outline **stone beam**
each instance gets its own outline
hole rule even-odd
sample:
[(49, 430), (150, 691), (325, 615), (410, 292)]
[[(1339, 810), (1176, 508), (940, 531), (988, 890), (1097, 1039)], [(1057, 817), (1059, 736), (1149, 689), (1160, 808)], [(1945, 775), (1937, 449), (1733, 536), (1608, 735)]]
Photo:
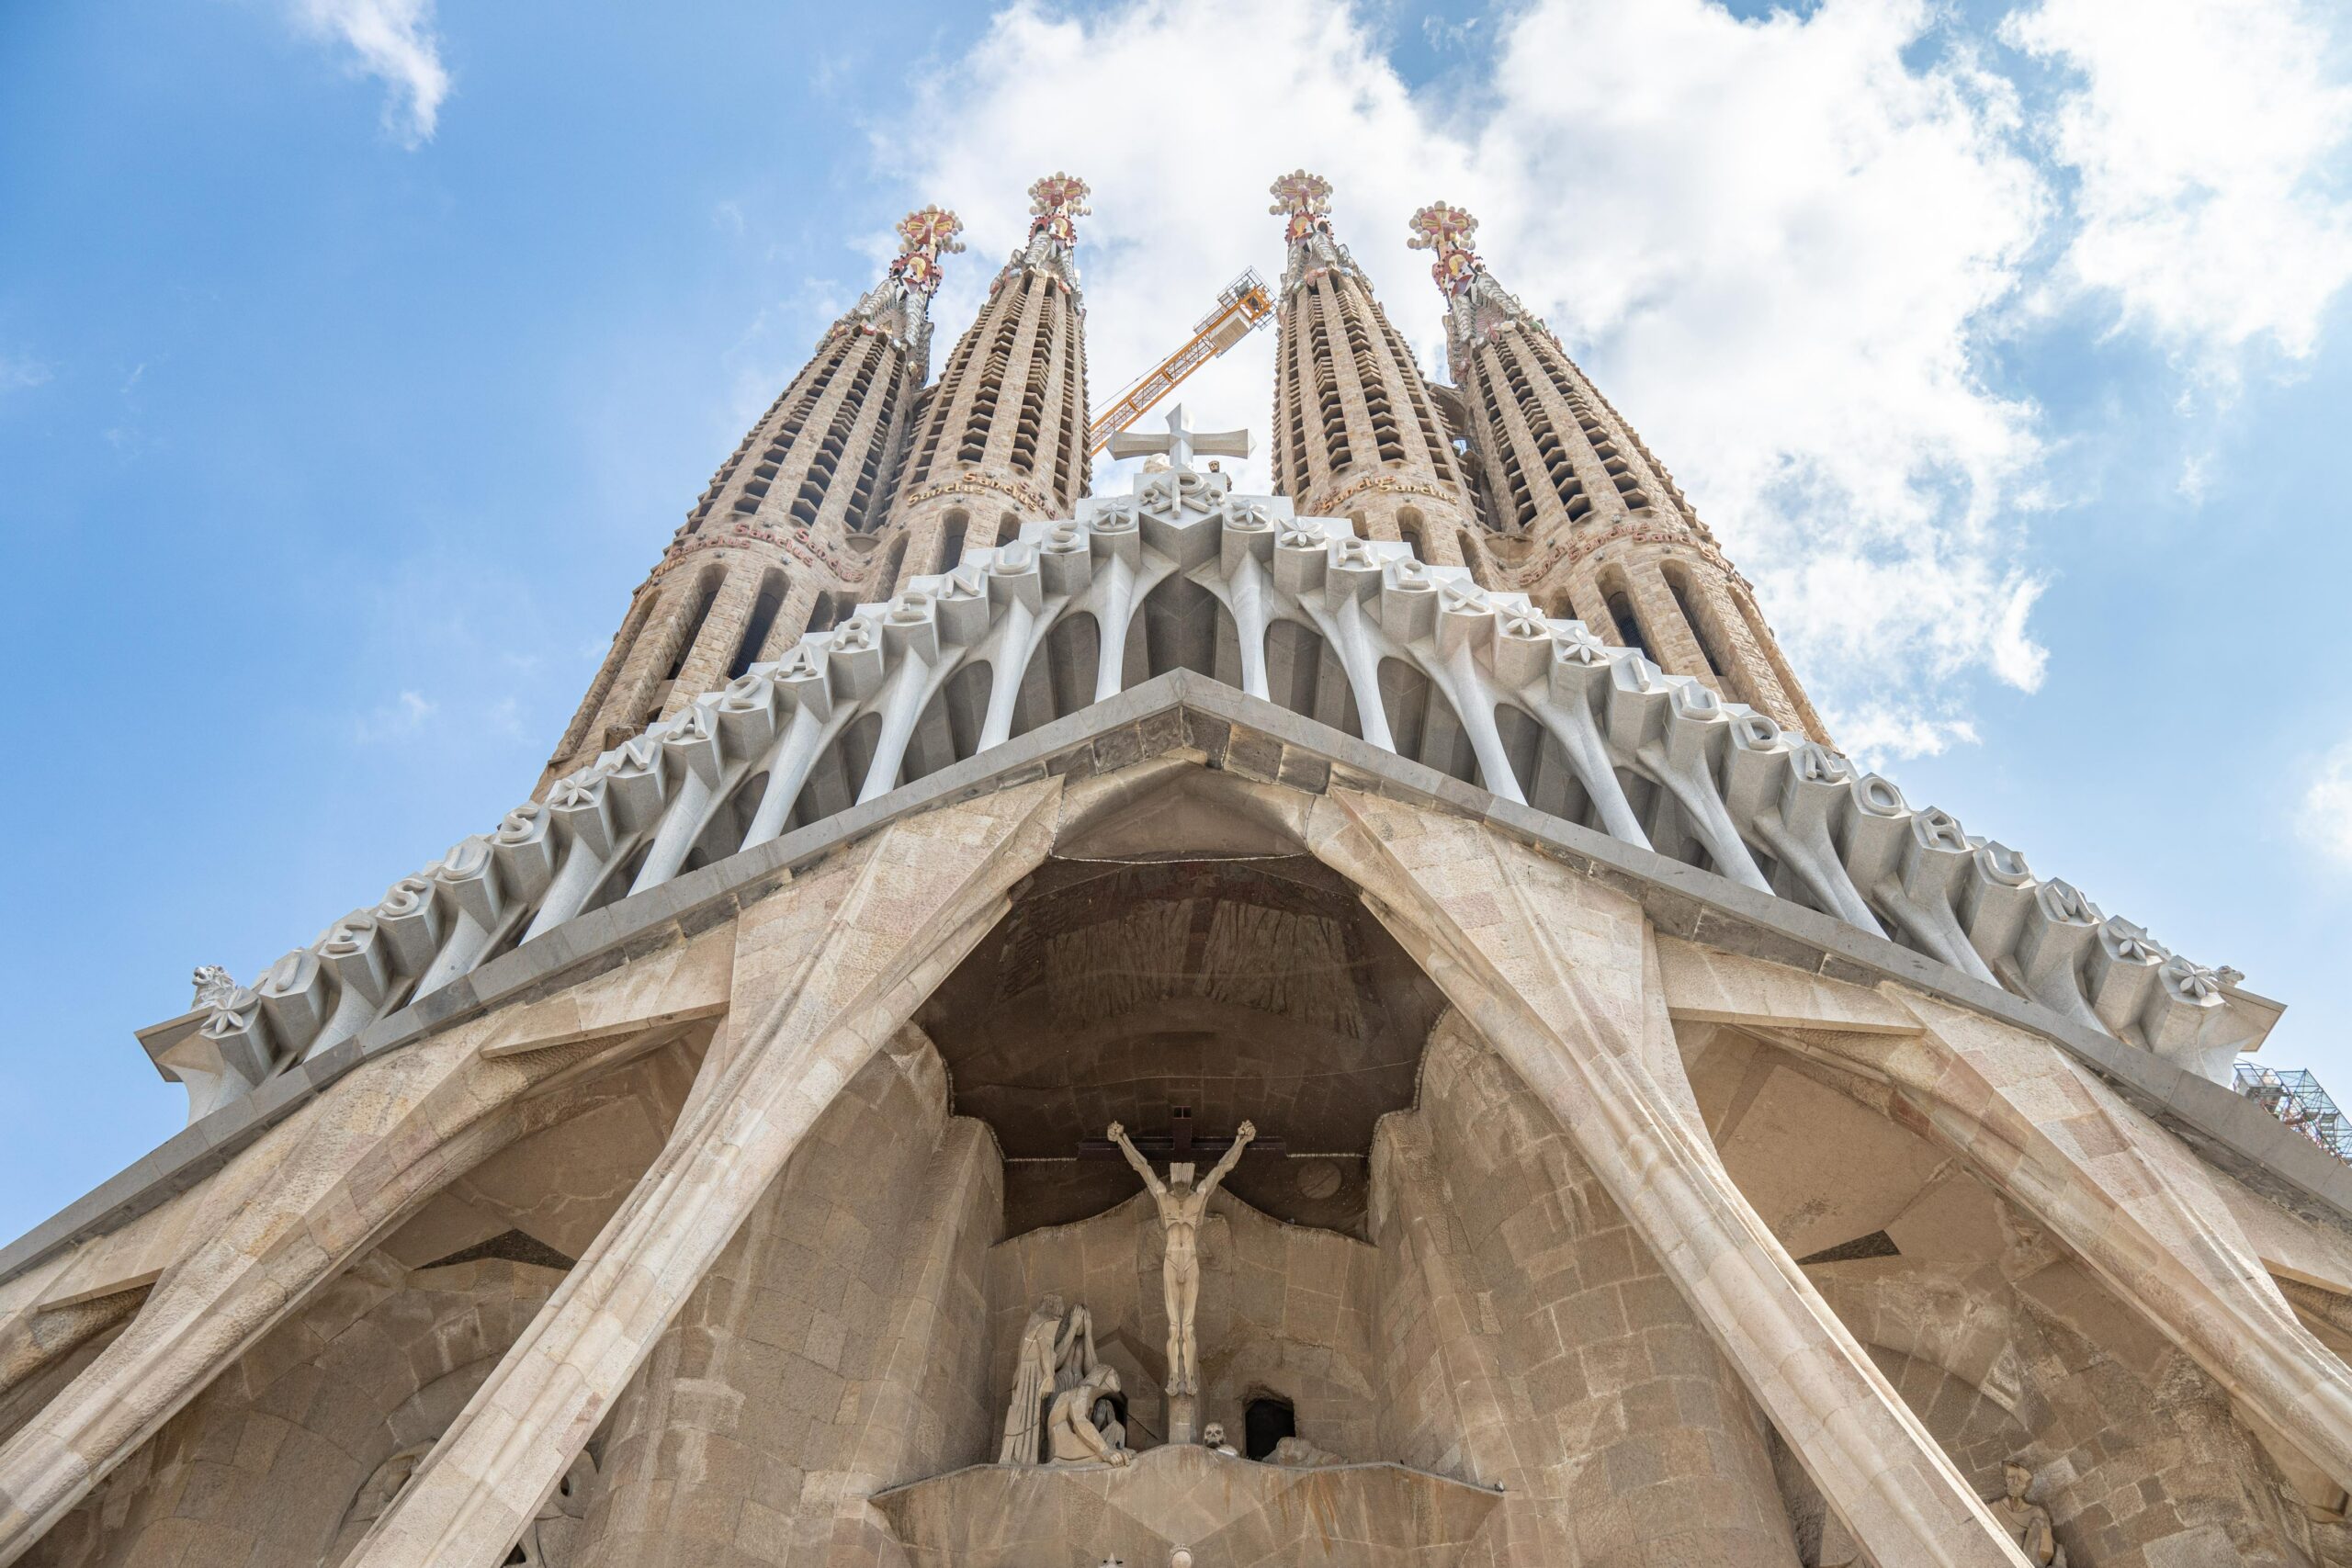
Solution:
[[(1863, 1034), (1784, 1022), (1805, 1031), (1797, 1043), (1806, 1052), (1891, 1084), (1917, 1127), (1965, 1159), (1977, 1173), (2076, 1254), (2114, 1292), (2341, 1486), (2352, 1488), (2352, 1373), (2298, 1319), (2213, 1175), (2180, 1142), (2125, 1103), (2110, 1087), (2036, 1036), (1906, 988), (1889, 986), (1884, 992), (1923, 1025), (1912, 1035)], [(1756, 962), (1717, 954), (1709, 964), (1720, 976)]]
[[(549, 1094), (549, 1086), (605, 1049), (594, 1040), (492, 1057), (481, 1049), (507, 1022), (493, 1013), (362, 1066), (236, 1156), (193, 1200), (198, 1208), (170, 1234), (181, 1239), (128, 1327), (0, 1450), (0, 1564), (15, 1561), (122, 1460), (307, 1298), (452, 1179), (519, 1138), (583, 1111), (602, 1090), (593, 1083)], [(659, 953), (583, 984), (576, 1009), (599, 1013), (609, 1030), (623, 1030), (631, 1006), (662, 1011), (664, 989), (646, 977), (695, 967), (681, 953)], [(52, 1287), (84, 1295), (92, 1286), (87, 1271), (67, 1268)], [(597, 999), (615, 991), (635, 996), (634, 1005)]]
[(1482, 827), (1337, 787), (1317, 807), (1309, 834), (1316, 855), (1356, 882), (1374, 913), (1555, 1114), (1844, 1520), (1877, 1562), (2015, 1567), (2023, 1562), (1978, 1498), (1736, 1190), (1708, 1142), (1667, 1020), (1647, 922), (1639, 904)]
[(1046, 780), (899, 822), (798, 880), (786, 896), (748, 908), (738, 922), (733, 996), (723, 1041), (704, 1063), (711, 1086), (690, 1101), (662, 1154), (553, 1299), (448, 1429), (401, 1496), (356, 1551), (352, 1568), (491, 1568), (500, 1562), (678, 1310), (834, 1095), (1001, 916), (1012, 886), (1040, 863), (1050, 846), (1061, 785)]

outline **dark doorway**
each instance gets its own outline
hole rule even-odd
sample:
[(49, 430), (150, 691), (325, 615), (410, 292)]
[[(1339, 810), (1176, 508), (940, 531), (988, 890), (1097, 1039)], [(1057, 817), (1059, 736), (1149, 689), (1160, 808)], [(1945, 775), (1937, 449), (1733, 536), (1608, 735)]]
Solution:
[(1264, 1461), (1272, 1454), (1282, 1438), (1295, 1436), (1295, 1410), (1289, 1402), (1272, 1396), (1261, 1396), (1248, 1402), (1245, 1416), (1246, 1455), (1253, 1461)]

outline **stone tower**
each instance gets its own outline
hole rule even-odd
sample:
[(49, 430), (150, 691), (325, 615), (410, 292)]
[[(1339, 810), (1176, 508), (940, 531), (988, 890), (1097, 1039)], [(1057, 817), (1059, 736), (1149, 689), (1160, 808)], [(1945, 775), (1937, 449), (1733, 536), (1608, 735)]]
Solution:
[(549, 784), (765, 659), (776, 658), (808, 628), (831, 626), (870, 586), (879, 528), (888, 514), (912, 408), (929, 375), (930, 301), (941, 283), (940, 257), (962, 249), (956, 215), (931, 206), (910, 215), (898, 227), (904, 247), (877, 284), (824, 333), (808, 362), (722, 464), (653, 570), (637, 591), (612, 646), (541, 778), (541, 794)]
[[(906, 570), (861, 579), (852, 558), (891, 485), (890, 435), (921, 380), (922, 311), (953, 220), (919, 213), (890, 281), (842, 323), (699, 508), (638, 627), (586, 723), (628, 682), (620, 740), (240, 984), (208, 964), (190, 1010), (137, 1032), (158, 1073), (188, 1091), (187, 1128), (0, 1251), (0, 1568), (2352, 1568), (2352, 1166), (2229, 1087), (2281, 1009), (1781, 722), (1757, 689), (1666, 647), (1626, 580), (1644, 650), (1608, 636), (1608, 581), (1547, 566), (1534, 599), (1445, 558), (1476, 516), (1413, 368), (1295, 175), (1277, 496), (1234, 492), (1245, 431), (1130, 433), (1125, 451), (1162, 453), (1123, 496), (1081, 496), (1077, 297), (1065, 272), (1075, 181), (1040, 190), (1040, 223), (933, 398), (960, 489), (909, 502)], [(1461, 217), (1423, 215), (1461, 317), (1454, 357), (1508, 545), (1609, 531), (1699, 608), (1705, 536), (1606, 404), (1476, 265)], [(763, 636), (741, 580), (787, 572)], [(940, 564), (949, 499), (967, 508), (959, 564)], [(797, 610), (810, 592), (859, 596), (837, 621)]]
[(963, 334), (927, 398), (908, 456), (876, 591), (884, 593), (899, 575), (948, 570), (967, 547), (989, 546), (1025, 522), (1066, 515), (1087, 491), (1090, 469), (1083, 302), (1073, 256), (1076, 219), (1087, 215), (1085, 182), (1059, 172), (1033, 184), (1030, 235), (995, 278), (978, 318)]
[(1430, 387), (1407, 344), (1384, 314), (1363, 271), (1334, 236), (1329, 219), (1330, 185), (1320, 176), (1298, 170), (1273, 182), (1273, 212), (1285, 218), (1286, 266), (1279, 289), (1273, 461), (1276, 487), (1304, 513), (1348, 516), (1366, 539), (1408, 542), (1430, 564), (1468, 566), (1483, 579), (1476, 502)]
[(1668, 672), (1696, 677), (1726, 698), (1761, 710), (1784, 727), (1826, 740), (1826, 733), (1761, 615), (1749, 583), (1731, 566), (1666, 468), (1568, 356), (1551, 331), (1495, 279), (1473, 248), (1476, 220), (1460, 209), (1438, 202), (1413, 215), (1409, 246), (1435, 252), (1431, 272), (1445, 300), (1449, 361), (1499, 554), (1510, 553), (1510, 580), (1552, 615), (1580, 619), (1612, 645), (1639, 649)]

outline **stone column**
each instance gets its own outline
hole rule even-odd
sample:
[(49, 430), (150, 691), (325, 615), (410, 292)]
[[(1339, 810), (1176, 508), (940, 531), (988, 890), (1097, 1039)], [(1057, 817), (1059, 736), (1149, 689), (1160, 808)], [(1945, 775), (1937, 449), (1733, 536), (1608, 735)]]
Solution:
[(835, 1095), (1001, 914), (1009, 888), (1041, 862), (1050, 842), (1060, 784), (1053, 779), (905, 819), (827, 861), (738, 919), (734, 994), (721, 1039), (704, 1066), (709, 1088), (690, 1100), (662, 1155), (553, 1301), (468, 1406), (357, 1551), (351, 1568), (494, 1568)]
[(1635, 901), (1476, 824), (1337, 787), (1316, 803), (1307, 833), (1315, 854), (1362, 886), (1374, 911), (1551, 1112), (1857, 1538), (1878, 1562), (2016, 1567), (2023, 1561), (1973, 1492), (1739, 1194), (1708, 1142), (1664, 1011), (1645, 918)]
[(1871, 1050), (1871, 1069), (1896, 1083), (1933, 1134), (2072, 1248), (2123, 1300), (2136, 1304), (2159, 1332), (2183, 1348), (2229, 1393), (2285, 1435), (2341, 1486), (2352, 1487), (2352, 1371), (2302, 1326), (2196, 1157), (2050, 1042), (1916, 992), (1894, 993), (1925, 1027), (1921, 1035)]
[[(1384, 1118), (1374, 1145), (1371, 1224), (1379, 1257), (1379, 1294), (1374, 1337), (1386, 1379), (1381, 1413), (1382, 1455), (1419, 1468), (1520, 1493), (1530, 1467), (1516, 1439), (1517, 1407), (1500, 1366), (1500, 1326), (1487, 1322), (1490, 1303), (1462, 1245), (1455, 1208), (1439, 1172), (1424, 1117)], [(1528, 1526), (1505, 1509), (1487, 1528), (1487, 1538), (1496, 1561), (1511, 1561), (1510, 1542)]]

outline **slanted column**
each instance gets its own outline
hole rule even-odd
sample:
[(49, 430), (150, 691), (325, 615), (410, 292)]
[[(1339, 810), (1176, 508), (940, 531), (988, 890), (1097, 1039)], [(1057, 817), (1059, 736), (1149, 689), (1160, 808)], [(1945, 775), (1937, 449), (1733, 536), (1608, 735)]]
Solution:
[[(1872, 1074), (1894, 1084), (1931, 1135), (1966, 1159), (1981, 1177), (2054, 1234), (2159, 1332), (2187, 1351), (2232, 1395), (2295, 1444), (2338, 1485), (2352, 1489), (2352, 1371), (2310, 1333), (2280, 1294), (2257, 1250), (2196, 1157), (2050, 1042), (1922, 994), (1896, 988), (1891, 994), (1923, 1027), (1919, 1034), (1868, 1053)], [(1855, 1055), (1852, 1037), (1824, 1033), (1843, 1054)]]
[(1001, 914), (1009, 889), (1045, 859), (1060, 790), (1057, 779), (900, 820), (739, 916), (734, 990), (728, 1021), (663, 1152), (553, 1300), (453, 1424), (398, 1499), (357, 1549), (350, 1568), (494, 1568), (834, 1097)]
[[(14, 1562), (94, 1486), (263, 1337), (453, 1178), (529, 1134), (576, 1115), (605, 1090), (585, 1076), (599, 1050), (680, 1020), (710, 1017), (727, 994), (729, 947), (722, 932), (642, 958), (542, 1003), (503, 1010), (368, 1062), (324, 1090), (317, 1105), (247, 1147), (188, 1201), (197, 1205), (184, 1224), (191, 1241), (164, 1271), (126, 1329), (0, 1450), (0, 1562)], [(582, 1080), (548, 1093), (558, 1075)]]
[(1359, 885), (1374, 912), (1552, 1114), (1847, 1524), (1876, 1562), (2016, 1568), (2023, 1562), (1981, 1502), (1741, 1196), (1713, 1154), (1681, 1067), (1657, 982), (1653, 941), (1638, 903), (1477, 825), (1337, 787), (1317, 802), (1306, 833), (1316, 855)]
[(1650, 1543), (1672, 1540), (1681, 1561), (1743, 1568), (1796, 1568), (1789, 1520), (1754, 1405), (1729, 1361), (1553, 1115), (1458, 1012), (1446, 1013), (1426, 1044), (1417, 1111), (1381, 1124), (1422, 1129), (1433, 1168), (1442, 1172), (1446, 1234), (1462, 1255), (1459, 1269), (1475, 1288), (1464, 1314), (1511, 1391), (1508, 1434), (1521, 1468), (1501, 1477), (1506, 1501), (1488, 1534), (1509, 1568), (1638, 1561)]
[[(621, 1398), (574, 1568), (695, 1568), (729, 1561), (748, 1543), (794, 1561), (822, 1562), (838, 1527), (854, 1534), (867, 1525), (865, 1499), (878, 1488), (956, 1467), (989, 1451), (1001, 1415), (989, 1404), (985, 1258), (1001, 1214), (1001, 1162), (980, 1123), (947, 1118), (945, 1069), (930, 1045), (910, 1029), (853, 1077), (734, 1236)], [(779, 1495), (770, 1479), (797, 1475), (797, 1490)]]

